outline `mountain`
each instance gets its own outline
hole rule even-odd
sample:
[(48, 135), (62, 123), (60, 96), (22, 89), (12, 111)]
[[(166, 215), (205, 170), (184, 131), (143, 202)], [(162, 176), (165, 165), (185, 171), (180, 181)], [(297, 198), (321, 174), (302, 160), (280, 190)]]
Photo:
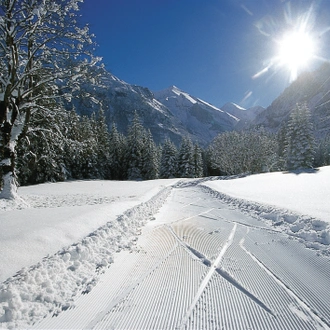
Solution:
[(82, 88), (84, 93), (93, 94), (95, 102), (88, 101), (82, 97), (74, 104), (79, 114), (89, 116), (92, 112), (97, 111), (99, 106), (96, 100), (102, 100), (102, 106), (104, 110), (109, 128), (115, 123), (120, 132), (126, 133), (129, 125), (132, 121), (135, 111), (137, 112), (144, 127), (150, 130), (156, 143), (162, 143), (166, 138), (170, 138), (177, 146), (181, 143), (182, 137), (189, 136), (193, 142), (197, 142), (201, 146), (205, 146), (218, 134), (225, 131), (232, 130), (238, 121), (237, 118), (213, 106), (208, 103), (190, 95), (173, 86), (162, 91), (153, 93), (147, 88), (129, 84), (121, 80), (105, 70), (102, 72), (103, 82), (103, 87), (90, 90), (90, 86), (87, 85)]
[(173, 115), (193, 138), (193, 140), (197, 140), (202, 145), (209, 143), (215, 136), (222, 132), (233, 130), (239, 120), (234, 116), (208, 103), (181, 90), (177, 86), (172, 86), (168, 88), (154, 93), (155, 98), (162, 104), (166, 106)]
[(246, 109), (232, 102), (228, 102), (221, 107), (222, 110), (234, 116), (239, 119), (239, 121), (235, 127), (235, 129), (241, 129), (250, 124), (256, 117), (259, 114), (265, 110), (266, 109), (261, 106), (256, 106)]
[[(104, 110), (109, 129), (115, 123), (119, 131), (126, 134), (128, 127), (132, 121), (136, 110), (144, 127), (150, 130), (156, 143), (161, 143), (165, 138), (169, 138), (178, 145), (181, 141), (181, 137), (187, 134), (186, 130), (180, 124), (169, 110), (165, 106), (155, 99), (152, 92), (147, 88), (129, 84), (121, 80), (105, 70), (102, 72), (103, 86), (96, 89), (90, 90), (89, 86), (84, 86), (84, 93), (92, 93), (95, 100), (102, 100), (102, 106)], [(81, 97), (78, 102), (75, 103), (75, 107), (80, 115), (85, 115), (90, 116), (92, 112), (97, 111), (99, 107), (96, 101), (87, 103), (86, 99)]]
[(311, 72), (306, 72), (300, 75), (291, 85), (287, 87), (279, 97), (275, 99), (272, 103), (266, 110), (262, 112), (252, 121), (251, 125), (262, 126), (273, 132), (277, 132), (281, 126), (289, 120), (290, 114), (297, 103), (306, 102), (310, 110), (316, 136), (318, 137), (322, 137), (330, 133), (330, 64), (325, 62), (318, 70)]

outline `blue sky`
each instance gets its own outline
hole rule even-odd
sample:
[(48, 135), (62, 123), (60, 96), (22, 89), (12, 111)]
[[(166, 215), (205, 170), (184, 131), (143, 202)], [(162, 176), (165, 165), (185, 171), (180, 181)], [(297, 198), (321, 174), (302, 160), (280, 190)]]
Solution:
[[(98, 45), (97, 55), (102, 56), (107, 69), (119, 78), (129, 83), (147, 87), (154, 92), (174, 85), (187, 92), (219, 107), (228, 102), (234, 102), (244, 107), (256, 105), (268, 106), (288, 85), (290, 80), (290, 72), (286, 67), (277, 65), (274, 59), (278, 51), (277, 41), (285, 31), (303, 20), (308, 21), (308, 31), (318, 43), (317, 55), (320, 59), (313, 59), (307, 69), (315, 69), (325, 60), (330, 59), (330, 32), (326, 32), (330, 25), (330, 0), (309, 1), (297, 0), (292, 1), (276, 0), (84, 0), (81, 10), (83, 21), (89, 23), (91, 32), (95, 34)], [(261, 75), (254, 76), (267, 67)]]

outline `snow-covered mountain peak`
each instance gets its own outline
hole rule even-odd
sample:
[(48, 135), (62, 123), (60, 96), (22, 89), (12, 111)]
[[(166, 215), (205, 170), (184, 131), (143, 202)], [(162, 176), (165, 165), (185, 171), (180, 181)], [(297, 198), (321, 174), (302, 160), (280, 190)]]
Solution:
[(247, 109), (242, 107), (237, 104), (232, 102), (227, 103), (221, 107), (222, 110), (234, 116), (244, 123), (239, 123), (242, 125), (250, 122), (255, 119), (256, 116), (260, 113), (265, 110), (263, 107), (259, 106), (255, 106)]
[(233, 102), (229, 102), (227, 103), (220, 108), (225, 111), (233, 114), (233, 112), (242, 111), (246, 111), (246, 109)]
[(191, 106), (191, 104), (193, 104), (197, 103), (197, 100), (193, 97), (187, 93), (183, 91), (174, 85), (173, 85), (168, 88), (160, 91), (154, 92), (155, 97), (159, 100), (161, 99), (164, 100), (169, 100), (167, 99), (172, 98), (176, 99), (176, 102), (180, 102), (182, 106)]
[(183, 126), (187, 128), (187, 130), (195, 135), (199, 132), (200, 136), (199, 140), (204, 143), (213, 139), (218, 134), (225, 131), (232, 130), (238, 121), (235, 117), (208, 103), (183, 91), (175, 86), (171, 86), (168, 88), (160, 91), (154, 92), (154, 97), (169, 109), (173, 116), (179, 119)]

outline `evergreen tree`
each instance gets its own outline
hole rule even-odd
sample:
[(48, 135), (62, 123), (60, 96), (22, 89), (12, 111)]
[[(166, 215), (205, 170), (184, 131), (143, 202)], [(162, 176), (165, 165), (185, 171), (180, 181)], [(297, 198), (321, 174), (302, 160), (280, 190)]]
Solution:
[(110, 167), (110, 171), (111, 179), (116, 180), (122, 180), (127, 178), (127, 171), (125, 159), (126, 143), (125, 137), (119, 133), (115, 124), (113, 124), (110, 132), (109, 141), (109, 151)]
[(161, 154), (160, 169), (160, 177), (163, 178), (172, 178), (176, 177), (177, 173), (177, 161), (178, 153), (177, 149), (173, 143), (168, 139), (166, 139), (163, 146)]
[(96, 118), (95, 113), (92, 118), (92, 122), (94, 134), (96, 141), (96, 152), (97, 160), (98, 178), (103, 179), (110, 179), (110, 147), (109, 134), (105, 116), (103, 109), (101, 107)]
[(202, 149), (197, 145), (199, 144), (195, 144), (194, 147), (194, 164), (195, 172), (194, 177), (198, 178), (203, 176), (203, 172), (204, 167), (202, 153)]
[(188, 137), (184, 137), (180, 146), (179, 152), (178, 155), (178, 176), (180, 177), (187, 178), (191, 178), (195, 177), (195, 168), (194, 151), (194, 147), (190, 138)]
[(74, 109), (68, 112), (65, 135), (64, 146), (64, 163), (68, 178), (74, 178), (72, 179), (82, 178), (81, 172), (81, 160), (80, 158), (83, 152), (82, 150), (84, 146), (81, 141), (80, 130), (80, 118)]
[(66, 128), (66, 124), (68, 120), (68, 112), (64, 110), (58, 111), (54, 114), (53, 121), (49, 121), (38, 113), (35, 113), (31, 119), (30, 126), (24, 137), (18, 141), (17, 150), (17, 161), (18, 177), (20, 185), (34, 184), (47, 182), (64, 181), (67, 177), (67, 173), (65, 165), (65, 141), (63, 138)]
[(129, 180), (133, 180), (142, 179), (143, 175), (142, 170), (143, 163), (142, 158), (143, 153), (144, 143), (146, 133), (141, 123), (138, 115), (136, 111), (135, 112), (134, 117), (132, 122), (128, 129), (127, 142), (126, 156), (127, 164), (127, 176)]
[(286, 164), (285, 158), (285, 154), (287, 147), (286, 142), (287, 144), (287, 125), (283, 124), (277, 134), (278, 152), (277, 151), (278, 157), (279, 164), (278, 162), (279, 169), (285, 169), (285, 162)]
[(297, 104), (295, 108), (292, 112), (288, 123), (285, 156), (286, 154), (286, 167), (288, 170), (292, 170), (304, 168), (312, 168), (315, 154), (315, 141), (313, 131), (313, 126), (311, 122), (310, 113), (306, 103), (301, 105)]
[(78, 156), (79, 161), (79, 165), (80, 170), (78, 175), (80, 174), (82, 178), (87, 179), (94, 179), (99, 177), (98, 164), (97, 145), (97, 141), (95, 132), (93, 129), (93, 118), (92, 120), (86, 116), (83, 116), (80, 121), (79, 129), (80, 133), (78, 142), (82, 143), (81, 144), (80, 153)]
[(142, 158), (142, 178), (145, 180), (150, 180), (157, 179), (159, 175), (159, 164), (158, 151), (153, 139), (153, 138), (151, 133), (149, 129), (146, 136), (145, 134), (145, 138), (143, 143)]
[(330, 165), (330, 137), (329, 135), (319, 140), (316, 150), (315, 159), (315, 167), (325, 166)]

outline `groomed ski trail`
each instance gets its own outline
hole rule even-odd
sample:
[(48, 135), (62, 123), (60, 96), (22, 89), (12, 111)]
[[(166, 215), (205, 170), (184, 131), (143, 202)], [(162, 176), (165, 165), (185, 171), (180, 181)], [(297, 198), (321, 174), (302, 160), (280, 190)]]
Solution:
[[(306, 249), (304, 245), (258, 220), (220, 201), (196, 186), (187, 186), (174, 188), (166, 202), (155, 216), (155, 220), (148, 223), (143, 229), (133, 253), (123, 252), (115, 256), (115, 262), (107, 269), (91, 292), (78, 296), (72, 307), (55, 317), (48, 316), (41, 322), (34, 325), (34, 329), (70, 329), (74, 328), (89, 329), (236, 329), (240, 330), (253, 329), (290, 329), (295, 330), (314, 329), (329, 329), (330, 319), (330, 265), (327, 259), (316, 255), (313, 251)], [(295, 272), (295, 262), (299, 264), (299, 270), (304, 269), (315, 277), (311, 280), (300, 271)]]

